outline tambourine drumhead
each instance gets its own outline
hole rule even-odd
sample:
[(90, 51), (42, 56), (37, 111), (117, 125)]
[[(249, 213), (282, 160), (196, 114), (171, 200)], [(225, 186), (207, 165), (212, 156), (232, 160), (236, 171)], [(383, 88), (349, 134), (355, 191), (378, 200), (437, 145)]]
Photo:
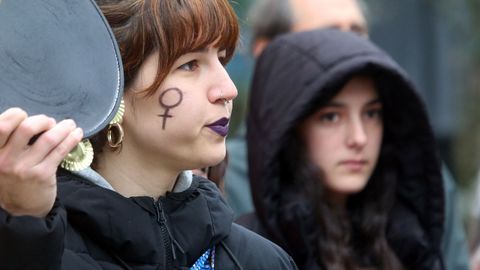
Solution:
[(123, 71), (120, 56), (114, 36), (101, 12), (92, 0), (0, 0), (0, 111), (2, 112), (11, 107), (19, 107), (25, 110), (29, 115), (44, 114), (54, 118), (58, 121), (69, 118), (74, 119), (79, 127), (83, 128), (86, 139), (98, 132), (108, 124), (115, 114), (123, 93)]

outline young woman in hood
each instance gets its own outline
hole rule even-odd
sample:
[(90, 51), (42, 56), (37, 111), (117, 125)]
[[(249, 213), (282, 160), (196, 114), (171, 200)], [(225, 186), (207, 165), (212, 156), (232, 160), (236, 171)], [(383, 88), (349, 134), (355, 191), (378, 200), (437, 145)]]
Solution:
[(442, 182), (432, 134), (424, 107), (407, 77), (393, 60), (367, 40), (355, 34), (331, 29), (283, 35), (270, 44), (259, 58), (253, 78), (247, 129), (249, 170), (256, 213), (241, 217), (238, 222), (276, 242), (292, 255), (300, 269), (443, 269), (440, 247), (443, 221), (443, 195)]
[[(218, 163), (225, 157), (225, 141), (233, 100), (238, 93), (224, 66), (231, 58), (237, 43), (239, 30), (235, 13), (227, 0), (192, 0), (188, 1), (140, 0), (97, 0), (98, 4), (111, 26), (119, 45), (125, 71), (124, 116), (91, 139), (96, 156), (91, 167), (75, 173), (56, 168), (70, 151), (82, 138), (82, 132), (71, 119), (58, 122), (44, 115), (29, 116), (22, 109), (12, 108), (0, 114), (0, 269), (191, 269), (297, 269), (290, 257), (276, 245), (232, 223), (233, 215), (213, 183), (184, 171)], [(41, 134), (35, 142), (28, 144), (35, 134)]]

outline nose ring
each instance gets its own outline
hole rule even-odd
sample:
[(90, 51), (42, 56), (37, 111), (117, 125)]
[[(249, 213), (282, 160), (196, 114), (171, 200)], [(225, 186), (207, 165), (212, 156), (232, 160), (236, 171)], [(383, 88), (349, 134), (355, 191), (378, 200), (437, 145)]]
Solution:
[(223, 101), (225, 105), (229, 103), (230, 101), (227, 99), (223, 97), (223, 90), (220, 90), (220, 99), (223, 100)]

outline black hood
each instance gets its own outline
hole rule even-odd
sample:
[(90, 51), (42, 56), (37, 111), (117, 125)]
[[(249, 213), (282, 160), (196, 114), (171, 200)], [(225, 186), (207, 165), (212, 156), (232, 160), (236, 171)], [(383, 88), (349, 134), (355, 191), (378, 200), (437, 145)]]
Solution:
[(413, 85), (399, 66), (386, 54), (369, 41), (355, 34), (342, 32), (337, 30), (317, 30), (309, 32), (286, 34), (276, 39), (267, 47), (258, 60), (253, 78), (247, 122), (249, 173), (254, 203), (258, 217), (265, 228), (275, 238), (281, 239), (278, 216), (286, 213), (289, 209), (279, 209), (279, 200), (288, 200), (295, 191), (283, 189), (279, 182), (279, 151), (297, 122), (331, 97), (355, 74), (369, 74), (375, 81), (388, 114), (385, 118), (385, 135), (392, 141), (395, 166), (401, 172), (395, 192), (397, 201), (401, 201), (405, 208), (419, 219), (421, 225), (434, 247), (438, 247), (441, 241), (443, 218), (443, 190), (441, 176), (432, 132), (424, 105), (415, 90)]

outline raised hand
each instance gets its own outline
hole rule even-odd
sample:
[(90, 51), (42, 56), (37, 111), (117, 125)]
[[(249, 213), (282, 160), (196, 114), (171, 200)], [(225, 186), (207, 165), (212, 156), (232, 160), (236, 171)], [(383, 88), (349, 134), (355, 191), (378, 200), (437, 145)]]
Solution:
[[(28, 116), (26, 112), (18, 108), (12, 108), (0, 114), (0, 207), (15, 216), (28, 215), (39, 217), (45, 217), (53, 206), (56, 196), (56, 170), (62, 160), (82, 139), (83, 133), (81, 129), (77, 127), (73, 120), (64, 120), (58, 123), (52, 118), (42, 115)], [(32, 144), (31, 138), (39, 134), (41, 134)]]

